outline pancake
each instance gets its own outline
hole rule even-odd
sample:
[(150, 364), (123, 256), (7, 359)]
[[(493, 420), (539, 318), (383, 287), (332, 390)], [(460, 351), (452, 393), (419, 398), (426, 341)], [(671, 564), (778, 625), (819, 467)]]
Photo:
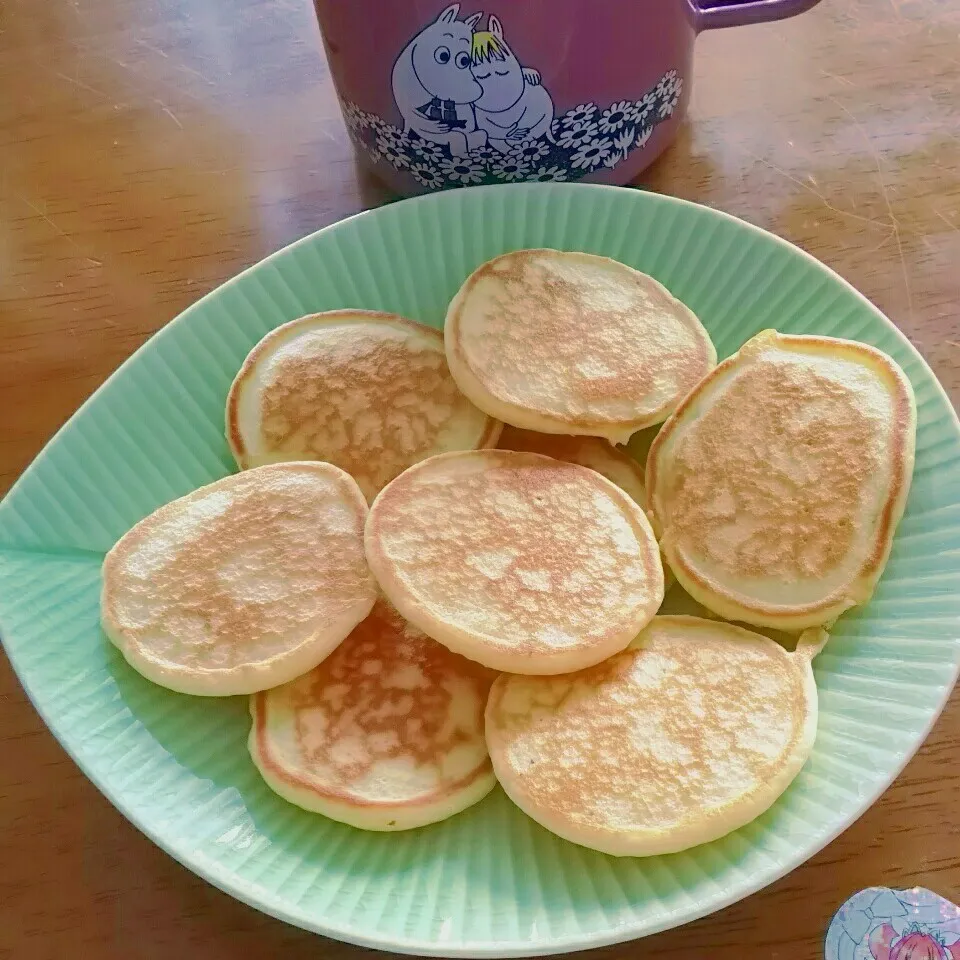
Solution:
[(469, 276), (449, 306), (444, 334), (449, 368), (461, 390), (482, 410), (511, 425), (545, 433), (597, 436), (624, 443), (635, 431), (663, 421), (692, 387), (716, 364), (716, 351), (696, 316), (654, 279), (617, 261), (589, 254), (537, 249), (507, 253), (480, 266)]
[(104, 631), (133, 667), (151, 681), (179, 692), (204, 695), (248, 694), (288, 681), (316, 666), (368, 615), (376, 597), (376, 586), (364, 558), (363, 529), (368, 508), (357, 485), (346, 473), (328, 463), (273, 464), (218, 480), (162, 507), (132, 528), (108, 553), (103, 564), (101, 618)]
[[(629, 454), (603, 439), (595, 437), (545, 434), (504, 425), (497, 448), (537, 453), (584, 466), (596, 471), (618, 486), (646, 511), (647, 499), (644, 484), (644, 468)], [(675, 581), (661, 554), (665, 591), (669, 591)], [(635, 436), (643, 437), (649, 430)]]
[(621, 488), (636, 502), (646, 508), (646, 495), (644, 485), (644, 469), (630, 456), (607, 441), (594, 437), (539, 433), (505, 425), (498, 440), (498, 448), (523, 452), (537, 453), (584, 466), (596, 471)]
[(484, 739), (483, 718), (487, 695), (495, 674), (450, 652), (404, 621), (388, 603), (379, 599), (372, 612), (326, 660), (301, 678), (251, 697), (253, 724), (248, 742), (252, 758), (272, 790), (296, 805), (363, 829), (387, 831), (407, 829), (446, 819), (483, 798), (496, 784)]
[(643, 510), (618, 487), (588, 468), (530, 453), (489, 450), (441, 455), (416, 465), (386, 487), (372, 505), (365, 536), (368, 561), (385, 594), (407, 620), (452, 650), (492, 668), (520, 673), (558, 673), (591, 665), (623, 649), (655, 613), (663, 598), (663, 576), (657, 543)]
[(787, 336), (769, 330), (755, 337), (701, 382), (659, 432), (647, 461), (647, 491), (665, 557), (681, 585), (703, 605), (727, 619), (791, 631), (830, 622), (847, 609), (869, 600), (888, 557), (894, 532), (903, 512), (913, 472), (916, 420), (913, 391), (903, 371), (885, 354), (861, 343), (819, 337)]
[(817, 721), (817, 692), (810, 663), (828, 637), (821, 629), (804, 632), (793, 654), (769, 639), (729, 624), (683, 616), (657, 616), (623, 653), (591, 669), (554, 678), (502, 676), (493, 685), (486, 711), (487, 742), (496, 775), (509, 797), (534, 820), (567, 840), (614, 855), (646, 856), (677, 852), (721, 837), (766, 811), (800, 771), (814, 744)]
[(447, 368), (441, 331), (391, 314), (357, 310), (342, 310), (302, 317), (271, 331), (250, 353), (230, 389), (226, 409), (226, 435), (238, 465), (243, 469), (274, 462), (309, 460), (328, 461), (351, 473), (369, 501), (384, 485), (413, 463), (442, 452), (494, 446), (501, 426), (480, 411), (460, 393)]

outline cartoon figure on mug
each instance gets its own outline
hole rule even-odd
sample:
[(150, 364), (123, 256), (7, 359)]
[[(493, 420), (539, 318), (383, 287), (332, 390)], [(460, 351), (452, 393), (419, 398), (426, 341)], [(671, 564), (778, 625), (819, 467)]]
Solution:
[(349, 101), (344, 101), (344, 115), (355, 142), (377, 163), (389, 164), (430, 190), (474, 184), (519, 181), (574, 181), (603, 170), (614, 169), (630, 155), (645, 148), (656, 127), (669, 119), (680, 104), (684, 79), (672, 68), (636, 99), (621, 98), (610, 103), (579, 102), (559, 110), (536, 69), (524, 65), (506, 38), (502, 18), (488, 14), (485, 29), (476, 29), (485, 14), (481, 10), (459, 19), (460, 3), (450, 3), (405, 44), (391, 68), (392, 95), (402, 122), (398, 125)]
[(540, 76), (537, 71), (523, 68), (504, 38), (503, 28), (499, 19), (491, 14), (488, 21), (488, 30), (475, 32), (472, 39), (472, 62), (474, 76), (484, 89), (482, 95), (474, 104), (478, 127), (486, 131), (490, 145), (501, 152), (507, 152), (518, 143), (543, 137), (553, 142), (551, 131), (554, 115), (554, 106), (551, 96), (540, 83)]
[(392, 82), (394, 98), (404, 121), (404, 131), (447, 146), (452, 156), (460, 156), (489, 142), (503, 153), (514, 143), (548, 134), (553, 118), (553, 103), (548, 93), (540, 86), (540, 74), (535, 70), (523, 68), (503, 38), (503, 28), (498, 18), (490, 16), (487, 31), (474, 34), (473, 28), (483, 16), (482, 11), (458, 21), (459, 3), (449, 5), (402, 50), (393, 67)]
[(457, 19), (460, 4), (454, 3), (444, 9), (439, 16), (408, 43), (396, 60), (392, 74), (392, 85), (395, 101), (404, 121), (404, 131), (415, 133), (423, 139), (446, 145), (453, 156), (461, 156), (487, 142), (487, 132), (478, 129), (473, 104), (483, 96), (483, 89), (471, 71), (473, 26), (482, 18), (482, 11), (461, 21)]

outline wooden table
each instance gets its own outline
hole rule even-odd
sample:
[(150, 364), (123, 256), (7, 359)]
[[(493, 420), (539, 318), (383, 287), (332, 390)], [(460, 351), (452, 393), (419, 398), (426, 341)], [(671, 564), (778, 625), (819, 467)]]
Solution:
[[(58, 427), (120, 361), (193, 300), (280, 245), (387, 197), (378, 185), (358, 175), (336, 105), (309, 0), (4, 0), (0, 12), (0, 490), (5, 490)], [(643, 179), (646, 186), (719, 207), (776, 232), (812, 252), (868, 294), (918, 345), (956, 402), (960, 384), (960, 0), (828, 0), (798, 20), (707, 35), (700, 44), (691, 119), (677, 143)], [(370, 953), (317, 939), (236, 903), (180, 867), (131, 827), (85, 779), (42, 725), (4, 661), (0, 669), (0, 958), (214, 959), (238, 956), (353, 960)], [(880, 802), (819, 856), (767, 890), (704, 921), (596, 956), (679, 958), (816, 958), (828, 919), (841, 900), (862, 886), (923, 884), (960, 900), (960, 697), (955, 696), (919, 754)]]

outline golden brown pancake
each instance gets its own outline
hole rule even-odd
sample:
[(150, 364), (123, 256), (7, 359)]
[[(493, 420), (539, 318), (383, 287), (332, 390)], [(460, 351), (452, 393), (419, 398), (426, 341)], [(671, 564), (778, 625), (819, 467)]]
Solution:
[(903, 512), (913, 470), (916, 421), (913, 391), (903, 371), (884, 353), (863, 344), (821, 337), (787, 336), (769, 330), (755, 337), (702, 381), (665, 425), (654, 442), (647, 463), (647, 491), (664, 553), (680, 584), (703, 605), (726, 618), (790, 631), (833, 621), (841, 612), (870, 598), (887, 559), (896, 526)]
[[(647, 501), (644, 483), (644, 469), (633, 455), (603, 439), (595, 437), (544, 434), (504, 425), (497, 448), (537, 453), (581, 465), (596, 471), (621, 488), (646, 511)], [(675, 580), (661, 553), (663, 567), (665, 591), (669, 591)], [(649, 431), (641, 431), (631, 442), (644, 437)], [(642, 452), (645, 460), (651, 436)]]
[(493, 686), (486, 711), (486, 738), (498, 779), (511, 799), (531, 817), (563, 838), (610, 854), (640, 856), (677, 852), (720, 837), (756, 818), (775, 801), (800, 770), (814, 744), (817, 719), (817, 693), (810, 662), (828, 638), (822, 630), (807, 631), (792, 654), (771, 640), (729, 624), (683, 616), (657, 616), (625, 651), (590, 669), (555, 677), (501, 676)]
[(273, 790), (297, 805), (363, 829), (398, 830), (425, 825), (454, 815), (484, 797), (496, 783), (484, 741), (483, 712), (494, 673), (445, 649), (405, 621), (385, 600), (379, 600), (371, 613), (326, 660), (303, 677), (250, 698), (253, 721), (249, 742), (252, 758)]
[(643, 510), (618, 487), (591, 469), (535, 454), (496, 450), (442, 455), (416, 465), (387, 486), (372, 505), (366, 529), (367, 558), (382, 590), (404, 616), (443, 645), (492, 668), (522, 673), (557, 673), (593, 664), (624, 648), (652, 617), (663, 598), (663, 574), (657, 545)]
[(216, 481), (162, 507), (136, 525), (111, 550), (104, 560), (101, 617), (104, 631), (135, 669), (152, 681), (180, 692), (207, 695), (246, 694), (285, 682), (311, 669), (333, 650), (371, 610), (377, 589), (364, 557), (363, 529), (368, 507), (358, 487), (348, 475), (330, 464), (298, 463), (266, 466)]
[(545, 433), (598, 436), (623, 443), (636, 431), (664, 420), (682, 398), (716, 363), (716, 353), (707, 333), (694, 314), (651, 277), (612, 259), (587, 254), (535, 249), (504, 254), (480, 266), (468, 277), (448, 309), (444, 334), (449, 367), (461, 390), (481, 409), (505, 423)]
[(590, 468), (601, 474), (625, 491), (645, 509), (644, 468), (630, 456), (607, 441), (597, 437), (545, 434), (505, 425), (498, 440), (498, 449), (537, 453)]
[(388, 482), (413, 463), (438, 453), (496, 445), (500, 424), (483, 414), (460, 393), (447, 368), (441, 331), (392, 314), (358, 310), (341, 310), (301, 317), (270, 332), (250, 353), (231, 388), (227, 403), (227, 438), (241, 469), (272, 462), (314, 460), (333, 462), (355, 478), (369, 501)]

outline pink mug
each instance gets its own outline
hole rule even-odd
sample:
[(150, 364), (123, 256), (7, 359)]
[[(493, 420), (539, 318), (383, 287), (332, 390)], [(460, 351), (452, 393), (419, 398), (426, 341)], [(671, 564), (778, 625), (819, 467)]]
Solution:
[(695, 37), (702, 30), (784, 18), (809, 10), (818, 0), (476, 0), (450, 4), (443, 0), (314, 0), (331, 71), (351, 138), (362, 162), (401, 195), (476, 184), (530, 181), (630, 182), (670, 144), (686, 108)]

